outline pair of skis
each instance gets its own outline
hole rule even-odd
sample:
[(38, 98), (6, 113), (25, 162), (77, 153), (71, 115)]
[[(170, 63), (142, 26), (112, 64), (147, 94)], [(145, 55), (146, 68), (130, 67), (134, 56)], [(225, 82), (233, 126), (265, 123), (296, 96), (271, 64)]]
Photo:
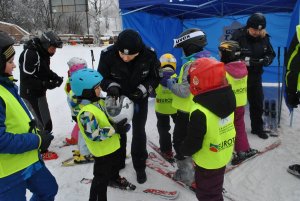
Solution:
[[(170, 200), (174, 200), (178, 198), (179, 194), (179, 192), (177, 191), (168, 191), (159, 189), (149, 188), (135, 187), (137, 188), (121, 189), (119, 190), (131, 191), (129, 192), (140, 193), (145, 194), (145, 193), (155, 197), (158, 198)], [(87, 178), (83, 178), (80, 182), (80, 183), (85, 184), (90, 184), (92, 183), (92, 179)], [(112, 188), (116, 188), (118, 187), (114, 187)]]
[(278, 133), (277, 128), (278, 128), (277, 119), (277, 104), (275, 99), (270, 99), (272, 100), (266, 99), (264, 101), (264, 107), (263, 120), (264, 124), (263, 126), (265, 131), (271, 134), (269, 136), (278, 137)]

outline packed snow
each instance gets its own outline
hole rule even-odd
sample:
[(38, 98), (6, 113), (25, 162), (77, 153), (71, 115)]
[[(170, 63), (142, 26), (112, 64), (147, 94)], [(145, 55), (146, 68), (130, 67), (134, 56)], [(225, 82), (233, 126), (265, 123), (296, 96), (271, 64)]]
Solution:
[[(296, 163), (300, 163), (300, 148), (299, 144), (300, 138), (299, 134), (300, 130), (300, 125), (298, 121), (300, 115), (298, 109), (294, 109), (294, 119), (292, 127), (290, 127), (290, 116), (287, 108), (283, 102), (282, 109), (281, 127), (279, 129), (281, 145), (277, 148), (253, 159), (247, 162), (235, 169), (225, 175), (224, 189), (237, 201), (296, 201), (300, 200), (299, 178), (288, 173), (286, 169), (290, 165)], [(59, 186), (59, 190), (55, 200), (60, 201), (64, 201), (68, 200), (77, 201), (81, 201), (88, 200), (90, 184), (81, 184), (80, 181), (83, 177), (92, 178), (93, 164), (88, 164), (69, 167), (62, 167), (60, 162), (72, 156), (72, 150), (77, 149), (77, 146), (72, 146), (60, 148), (64, 139), (69, 137), (74, 124), (71, 119), (71, 114), (66, 100), (66, 96), (63, 88), (67, 77), (67, 73), (68, 69), (67, 62), (70, 58), (76, 56), (86, 59), (90, 68), (94, 65), (95, 69), (97, 68), (102, 47), (74, 46), (65, 45), (62, 49), (57, 49), (56, 53), (51, 60), (51, 69), (59, 75), (64, 77), (64, 82), (61, 87), (47, 92), (48, 101), (53, 123), (53, 133), (55, 137), (49, 149), (58, 153), (59, 159), (45, 162), (47, 166), (56, 178)], [(196, 201), (197, 199), (194, 194), (175, 183), (171, 180), (150, 169), (146, 169), (148, 179), (145, 184), (139, 185), (136, 181), (136, 177), (131, 158), (126, 160), (126, 168), (119, 173), (139, 188), (154, 188), (168, 190), (178, 190), (180, 194), (177, 200), (182, 201)], [(143, 201), (162, 200), (147, 194), (131, 192), (108, 188), (108, 201), (115, 201), (125, 200), (136, 201)], [(148, 139), (150, 139), (158, 145), (158, 133), (156, 127), (156, 117), (154, 111), (154, 99), (149, 99), (149, 110), (146, 128)], [(260, 149), (274, 142), (277, 138), (271, 137), (266, 140), (261, 139), (256, 136), (251, 134), (249, 126), (250, 121), (247, 113), (245, 116), (249, 141), (252, 148)], [(18, 58), (24, 46), (15, 46), (16, 52), (15, 61), (18, 67)], [(128, 134), (127, 150), (129, 156), (130, 155), (131, 131)], [(19, 70), (17, 66), (14, 72), (15, 79), (19, 79)], [(95, 61), (92, 66), (91, 53), (90, 49), (94, 51)], [(27, 191), (27, 198), (30, 199), (31, 193)], [(152, 150), (148, 146), (148, 152)]]

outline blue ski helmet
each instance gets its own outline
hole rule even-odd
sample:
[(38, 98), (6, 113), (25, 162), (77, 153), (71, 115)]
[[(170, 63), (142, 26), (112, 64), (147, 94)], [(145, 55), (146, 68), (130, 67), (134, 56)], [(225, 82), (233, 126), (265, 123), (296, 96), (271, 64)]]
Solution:
[(84, 68), (86, 69), (77, 70), (79, 71), (74, 72), (70, 78), (70, 81), (71, 89), (76, 96), (78, 97), (87, 98), (92, 98), (85, 95), (89, 94), (94, 94), (94, 88), (98, 85), (99, 85), (103, 78), (101, 74), (97, 71), (92, 69)]

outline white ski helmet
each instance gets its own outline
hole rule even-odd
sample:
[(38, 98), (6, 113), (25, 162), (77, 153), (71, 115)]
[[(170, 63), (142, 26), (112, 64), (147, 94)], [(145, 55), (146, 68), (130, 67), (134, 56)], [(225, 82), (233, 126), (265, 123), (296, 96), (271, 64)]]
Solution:
[(134, 111), (134, 103), (127, 97), (123, 95), (116, 99), (115, 97), (107, 96), (105, 100), (105, 107), (106, 113), (109, 118), (113, 123), (117, 123), (126, 118), (128, 123), (132, 120)]

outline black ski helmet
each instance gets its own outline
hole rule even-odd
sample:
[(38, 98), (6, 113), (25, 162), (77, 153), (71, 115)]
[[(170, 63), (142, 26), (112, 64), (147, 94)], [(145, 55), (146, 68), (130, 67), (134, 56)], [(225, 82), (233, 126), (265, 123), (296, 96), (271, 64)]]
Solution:
[(0, 76), (2, 76), (4, 74), (6, 65), (6, 61), (10, 58), (15, 54), (15, 52), (12, 46), (14, 43), (14, 41), (7, 33), (0, 31)]
[(144, 45), (141, 37), (138, 32), (132, 29), (125, 29), (125, 30), (121, 32), (118, 36), (116, 44), (118, 50), (124, 54), (128, 55), (132, 55), (137, 53), (141, 51)]
[(63, 43), (59, 36), (54, 32), (53, 31), (49, 31), (44, 33), (43, 33), (41, 37), (40, 38), (41, 43), (43, 48), (47, 51), (50, 46), (53, 46), (57, 48), (62, 48)]
[(197, 28), (191, 28), (182, 32), (177, 39), (174, 39), (174, 47), (177, 48), (183, 48), (183, 49), (185, 56), (189, 56), (190, 55), (198, 52), (203, 50), (203, 48), (207, 45), (207, 41), (205, 33), (201, 30)]
[(221, 61), (225, 63), (226, 63), (238, 60), (240, 57), (241, 52), (240, 47), (238, 42), (230, 40), (221, 42), (218, 48), (221, 53)]
[(265, 16), (261, 13), (255, 13), (253, 14), (248, 18), (247, 23), (247, 28), (252, 27), (250, 28), (259, 29), (257, 30), (265, 29), (266, 25), (266, 20)]

